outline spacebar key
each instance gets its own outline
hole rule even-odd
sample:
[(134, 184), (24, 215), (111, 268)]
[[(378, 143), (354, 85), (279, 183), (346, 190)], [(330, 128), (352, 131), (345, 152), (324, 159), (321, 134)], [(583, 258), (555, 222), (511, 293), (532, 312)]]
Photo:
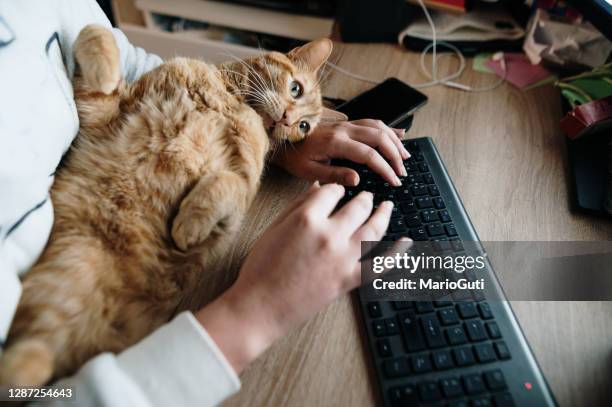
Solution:
[(412, 311), (407, 311), (399, 314), (400, 324), (406, 347), (409, 352), (419, 351), (425, 349), (425, 344), (423, 334), (415, 313)]

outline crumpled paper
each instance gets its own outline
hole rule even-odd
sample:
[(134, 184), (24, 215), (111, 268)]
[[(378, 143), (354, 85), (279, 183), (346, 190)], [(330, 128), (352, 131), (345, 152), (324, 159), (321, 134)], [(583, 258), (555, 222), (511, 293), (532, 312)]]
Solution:
[(580, 65), (594, 68), (605, 63), (612, 49), (612, 43), (594, 27), (589, 22), (569, 22), (555, 19), (544, 10), (538, 8), (529, 23), (526, 37), (523, 46), (524, 50), (532, 64), (539, 64), (542, 60), (563, 66)]

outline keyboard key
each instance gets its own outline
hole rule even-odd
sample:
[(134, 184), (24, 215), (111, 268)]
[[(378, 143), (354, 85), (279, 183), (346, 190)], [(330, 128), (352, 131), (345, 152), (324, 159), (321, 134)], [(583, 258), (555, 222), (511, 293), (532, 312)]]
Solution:
[(429, 236), (433, 237), (435, 236), (439, 236), (444, 234), (444, 230), (442, 226), (443, 225), (437, 224), (427, 225), (427, 229)]
[(395, 358), (383, 361), (383, 370), (387, 378), (392, 378), (407, 376), (410, 372), (410, 370), (407, 358)]
[(486, 323), (486, 328), (488, 332), (491, 339), (497, 339), (501, 337), (501, 333), (498, 326), (496, 322), (490, 322)]
[(484, 290), (480, 289), (482, 290), (472, 290), (471, 292), (473, 297), (475, 301), (481, 301), (485, 300)]
[(477, 311), (474, 303), (472, 302), (462, 302), (458, 304), (457, 303), (457, 308), (458, 312), (462, 319), (468, 319), (473, 318), (478, 316), (478, 312)]
[(400, 205), (401, 212), (406, 215), (415, 212), (419, 211), (414, 203), (415, 202), (401, 202)]
[(412, 368), (415, 373), (426, 373), (432, 371), (432, 366), (428, 354), (423, 354), (419, 355), (411, 357), (411, 362)]
[(407, 386), (396, 387), (389, 389), (389, 398), (393, 407), (400, 407), (416, 405), (418, 404), (418, 397), (417, 392), (415, 386), (411, 385), (405, 385)]
[(377, 193), (376, 195), (379, 201), (380, 202), (385, 201), (389, 201), (394, 202), (395, 200), (395, 194), (392, 192), (380, 192), (382, 193)]
[(480, 374), (471, 374), (463, 377), (463, 383), (467, 394), (471, 395), (480, 394), (486, 391), (484, 383)]
[(429, 301), (416, 301), (415, 304), (416, 309), (417, 313), (428, 313), (433, 311), (434, 310), (433, 303)]
[(438, 214), (440, 221), (444, 223), (449, 222), (451, 222), (451, 218), (447, 210), (443, 210), (439, 212), (438, 213)]
[(417, 212), (417, 208), (414, 202), (401, 202), (400, 205), (400, 209), (404, 215), (407, 215), (414, 212)]
[[(427, 174), (423, 174), (423, 179), (424, 183), (429, 184), (435, 184), (435, 181), (431, 173), (425, 173)], [(431, 188), (433, 187), (429, 187), (430, 193), (431, 195)], [(439, 195), (439, 191), (438, 194), (436, 195)], [(436, 189), (438, 188), (436, 187), (435, 187)]]
[(472, 351), (471, 347), (463, 347), (461, 348), (457, 348), (452, 351), (455, 361), (458, 366), (469, 366), (475, 364), (475, 360)]
[[(430, 197), (418, 197), (415, 202), (417, 207), (420, 209), (426, 209), (431, 208), (434, 206)], [(448, 233), (448, 228), (447, 230), (447, 235)]]
[(484, 373), (484, 379), (487, 386), (490, 390), (495, 391), (501, 390), (507, 387), (504, 376), (501, 370), (497, 369), (496, 370), (488, 371)]
[(442, 198), (438, 197), (434, 197), (432, 200), (435, 208), (438, 209), (444, 209), (446, 206)]
[(406, 228), (406, 226), (403, 219), (401, 218), (392, 218), (390, 221), (389, 226), (389, 230), (393, 233), (403, 232)]
[(457, 326), (457, 327), (450, 328), (446, 330), (446, 333), (448, 341), (451, 345), (456, 345), (463, 344), (467, 342), (467, 338), (465, 334), (464, 330), (461, 326)]
[(438, 215), (437, 211), (433, 210), (424, 210), (426, 211), (422, 211), (420, 215), (423, 222), (427, 223), (434, 222), (438, 221)]
[(496, 407), (513, 407), (516, 405), (515, 404), (511, 395), (511, 394), (506, 392), (506, 393), (497, 394), (493, 396), (493, 399)]
[(413, 152), (419, 151), (420, 149), (419, 145), (417, 141), (407, 141), (407, 149)]
[(439, 189), (436, 185), (432, 185), (430, 186), (429, 187), (429, 192), (430, 196), (440, 196)]
[(455, 311), (453, 308), (446, 308), (448, 309), (443, 309), (438, 311), (438, 316), (442, 324), (446, 326), (451, 325), (458, 324), (459, 320)]
[(399, 329), (396, 321), (395, 318), (390, 318), (385, 320), (386, 330), (386, 335), (394, 335), (399, 334)]
[(421, 328), (414, 312), (412, 311), (407, 311), (399, 314), (401, 328), (405, 344), (407, 351), (411, 352), (423, 350), (425, 349), (425, 343)]
[(483, 343), (474, 346), (474, 352), (479, 363), (487, 363), (492, 362), (496, 360), (496, 356), (493, 347), (490, 343)]
[(377, 344), (378, 352), (381, 357), (386, 357), (393, 356), (393, 354), (391, 346), (389, 339), (384, 338), (382, 339), (377, 340)]
[(433, 303), (435, 308), (440, 308), (452, 306), (454, 304), (450, 301), (434, 301)]
[(399, 188), (399, 189), (395, 191), (395, 194), (397, 201), (402, 202), (408, 201), (412, 201), (412, 194), (410, 193), (410, 189), (406, 187), (402, 188)]
[(431, 402), (436, 401), (441, 399), (441, 395), (437, 383), (432, 381), (427, 381), (419, 384), (418, 387), (420, 397), (423, 402)]
[(453, 363), (450, 352), (447, 350), (441, 350), (433, 352), (432, 356), (434, 367), (438, 370), (442, 370), (449, 369), (453, 367)]
[(407, 173), (418, 172), (418, 168), (417, 164), (413, 162), (407, 161), (404, 165), (406, 169)]
[(446, 405), (449, 407), (469, 407), (468, 401), (466, 400), (452, 400)]
[(464, 323), (467, 334), (470, 340), (474, 342), (485, 340), (487, 336), (482, 323), (478, 320), (472, 320)]
[(441, 347), (447, 345), (445, 340), (438, 321), (435, 315), (431, 314), (431, 315), (422, 316), (421, 321), (427, 343), (430, 348), (436, 348)]
[(384, 320), (383, 319), (379, 319), (372, 322), (373, 331), (375, 336), (382, 336), (386, 335), (386, 325)]
[(464, 250), (464, 248), (462, 242), (458, 239), (450, 239), (451, 243), (453, 247), (453, 250), (459, 252)]
[(424, 241), (428, 240), (428, 237), (425, 228), (419, 227), (421, 228), (415, 228), (410, 230), (410, 237), (411, 237), (413, 241)]
[(485, 302), (482, 302), (478, 304), (478, 308), (481, 316), (484, 320), (491, 319), (493, 318), (493, 314), (492, 312), (489, 304)]
[[(449, 237), (457, 236), (457, 233), (454, 224), (448, 224), (446, 225), (445, 226), (446, 232)], [(418, 203), (417, 204), (418, 206)]]
[(408, 185), (412, 185), (421, 184), (423, 183), (423, 178), (421, 174), (417, 173), (413, 174), (409, 174), (407, 178), (407, 181)]
[(368, 303), (368, 312), (370, 317), (373, 318), (378, 318), (382, 316), (382, 312), (380, 307), (380, 303), (377, 301), (372, 301)]
[(455, 291), (452, 293), (453, 299), (460, 302), (461, 303), (465, 301), (471, 301), (472, 297), (470, 292), (471, 291), (463, 289), (465, 290), (459, 290)]
[(497, 354), (499, 358), (499, 359), (506, 360), (511, 358), (511, 355), (509, 350), (505, 342), (501, 341), (502, 342), (496, 342), (494, 345)]
[(412, 192), (413, 195), (417, 197), (420, 196), (424, 196), (428, 194), (428, 189), (426, 186), (422, 185), (417, 185), (419, 186), (414, 186), (411, 188)]
[(362, 186), (363, 189), (367, 191), (374, 192), (376, 188), (376, 182), (372, 179), (366, 179), (362, 181), (364, 183), (359, 185)]
[(463, 389), (460, 382), (458, 378), (446, 378), (440, 380), (440, 385), (442, 392), (446, 398), (453, 398), (461, 396), (464, 394)]
[(421, 226), (421, 219), (418, 213), (414, 213), (405, 217), (405, 222), (406, 226), (411, 227), (411, 228)]
[(476, 398), (471, 400), (471, 407), (492, 407), (492, 404), (490, 398), (486, 397), (479, 397), (481, 398)]
[(423, 162), (425, 159), (423, 154), (422, 153), (418, 153), (414, 155), (414, 157), (417, 162)]
[(394, 301), (393, 300), (392, 305), (395, 310), (401, 310), (411, 308), (413, 307), (413, 302), (411, 301)]
[(418, 164), (418, 168), (421, 173), (424, 173), (429, 172), (429, 168), (427, 164), (425, 162), (421, 162)]

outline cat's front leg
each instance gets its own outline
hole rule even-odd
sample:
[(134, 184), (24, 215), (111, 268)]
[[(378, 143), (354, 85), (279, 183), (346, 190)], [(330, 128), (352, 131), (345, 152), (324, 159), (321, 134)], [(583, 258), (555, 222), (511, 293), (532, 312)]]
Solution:
[(172, 224), (172, 237), (177, 247), (183, 251), (205, 244), (207, 250), (213, 250), (220, 245), (237, 231), (254, 193), (247, 180), (232, 171), (220, 171), (220, 172), (203, 176), (181, 202), (179, 211)]

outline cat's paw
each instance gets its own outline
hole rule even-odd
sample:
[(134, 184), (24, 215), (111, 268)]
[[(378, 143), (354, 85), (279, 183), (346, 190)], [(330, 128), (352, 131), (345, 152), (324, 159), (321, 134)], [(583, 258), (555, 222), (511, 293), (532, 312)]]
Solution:
[(120, 61), (120, 54), (114, 36), (109, 30), (102, 26), (98, 25), (88, 25), (81, 30), (74, 45), (75, 58), (85, 83), (91, 90), (101, 92), (108, 95), (112, 93), (118, 86), (121, 80)]
[(175, 245), (182, 251), (186, 251), (190, 248), (197, 245), (206, 240), (210, 233), (214, 225), (206, 222), (202, 222), (186, 215), (181, 212), (174, 220), (171, 233)]
[(242, 216), (235, 211), (220, 210), (220, 207), (212, 208), (208, 211), (203, 211), (201, 207), (194, 211), (182, 210), (180, 212), (174, 220), (171, 234), (175, 244), (181, 251), (186, 251), (193, 247), (198, 246), (203, 244), (212, 249), (215, 245), (225, 237), (235, 233), (238, 229)]

